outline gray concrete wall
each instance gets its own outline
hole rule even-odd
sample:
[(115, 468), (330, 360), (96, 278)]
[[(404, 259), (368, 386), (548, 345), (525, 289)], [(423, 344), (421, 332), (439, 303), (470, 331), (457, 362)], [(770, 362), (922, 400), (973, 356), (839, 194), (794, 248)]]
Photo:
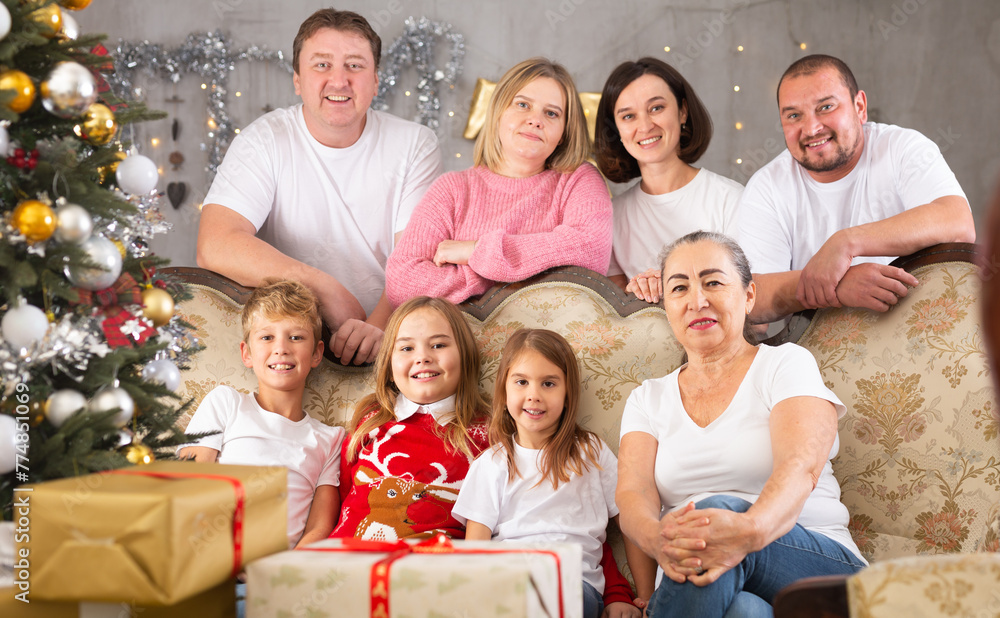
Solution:
[[(336, 7), (354, 10), (369, 18), (387, 46), (401, 33), (408, 15), (449, 23), (466, 37), (465, 71), (455, 89), (444, 94), (440, 136), (447, 169), (462, 169), (471, 162), (472, 144), (461, 136), (477, 76), (496, 80), (507, 67), (528, 56), (543, 55), (558, 60), (572, 72), (581, 91), (600, 91), (609, 72), (623, 60), (654, 54), (679, 68), (707, 104), (716, 125), (716, 136), (699, 165), (742, 181), (783, 149), (774, 94), (779, 75), (793, 60), (814, 51), (839, 56), (851, 66), (868, 97), (872, 119), (918, 129), (938, 142), (969, 197), (979, 226), (1000, 172), (1000, 133), (995, 126), (1000, 94), (1000, 2), (992, 0), (514, 0), (342, 0)], [(331, 0), (98, 0), (75, 16), (84, 32), (107, 32), (111, 48), (119, 38), (177, 46), (192, 32), (221, 29), (239, 46), (259, 45), (291, 53), (292, 39), (302, 19)], [(176, 84), (144, 79), (147, 102), (180, 119), (183, 133), (176, 144), (170, 142), (169, 120), (143, 126), (134, 136), (144, 152), (163, 166), (162, 189), (168, 181), (187, 181), (190, 196), (177, 212), (164, 200), (164, 213), (175, 225), (174, 232), (155, 239), (152, 248), (178, 265), (193, 265), (199, 203), (210, 185), (200, 144), (206, 141), (207, 99), (198, 78), (189, 75)], [(265, 107), (295, 103), (290, 77), (272, 65), (242, 64), (232, 73), (231, 90), (243, 96), (231, 99), (231, 114), (245, 126)], [(405, 117), (414, 114), (413, 100), (396, 93), (392, 111)], [(181, 169), (173, 170), (166, 157), (176, 149), (187, 158)], [(414, 85), (413, 73), (403, 76), (403, 89)], [(182, 105), (164, 102), (174, 94), (185, 100)]]

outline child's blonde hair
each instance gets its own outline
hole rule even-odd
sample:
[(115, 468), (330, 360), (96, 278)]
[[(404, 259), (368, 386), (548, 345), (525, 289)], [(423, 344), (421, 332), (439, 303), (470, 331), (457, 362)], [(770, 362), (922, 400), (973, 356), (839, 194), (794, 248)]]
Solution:
[(384, 332), (383, 340), (375, 361), (375, 392), (363, 398), (358, 404), (351, 422), (352, 434), (348, 447), (348, 461), (355, 461), (363, 441), (370, 432), (388, 422), (396, 420), (394, 408), (399, 391), (393, 380), (392, 367), (392, 356), (401, 323), (413, 312), (425, 308), (437, 311), (449, 324), (453, 333), (460, 359), (460, 376), (457, 388), (455, 416), (443, 429), (446, 445), (453, 451), (461, 452), (471, 459), (475, 456), (469, 444), (468, 431), (473, 423), (488, 414), (489, 408), (479, 389), (480, 365), (480, 354), (473, 334), (461, 311), (453, 304), (445, 299), (420, 296), (409, 300), (396, 309), (390, 318)]
[(242, 310), (241, 319), (244, 342), (249, 343), (250, 332), (258, 315), (272, 321), (286, 318), (301, 319), (312, 329), (315, 341), (321, 341), (322, 325), (317, 297), (308, 287), (298, 281), (278, 278), (268, 278), (263, 280), (260, 286), (253, 290)]
[(592, 465), (600, 469), (598, 462), (600, 441), (596, 434), (577, 425), (581, 383), (578, 362), (570, 345), (560, 334), (544, 329), (521, 329), (514, 333), (507, 342), (503, 350), (494, 390), (492, 416), (489, 433), (491, 445), (503, 445), (507, 454), (509, 481), (519, 475), (515, 455), (514, 438), (517, 428), (513, 418), (507, 409), (506, 383), (512, 367), (528, 351), (536, 352), (558, 367), (566, 377), (566, 399), (555, 432), (544, 446), (539, 465), (542, 479), (549, 478), (554, 488), (570, 479), (570, 471), (580, 476)]

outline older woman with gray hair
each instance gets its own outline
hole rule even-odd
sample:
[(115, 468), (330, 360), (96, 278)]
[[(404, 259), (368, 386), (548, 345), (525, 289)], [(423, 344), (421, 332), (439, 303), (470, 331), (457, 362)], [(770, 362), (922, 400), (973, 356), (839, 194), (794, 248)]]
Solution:
[[(829, 461), (838, 451), (837, 420), (846, 409), (824, 383), (810, 352), (791, 343), (775, 347), (754, 344), (747, 317), (757, 298), (748, 263), (739, 245), (724, 235), (701, 231), (686, 235), (666, 248), (661, 257), (664, 305), (673, 333), (687, 352), (687, 363), (667, 376), (645, 381), (628, 399), (622, 420), (617, 497), (623, 532), (651, 558), (646, 567), (633, 572), (640, 599), (649, 599), (648, 616), (771, 616), (770, 602), (779, 589), (802, 577), (856, 572), (866, 564), (847, 529), (848, 515)], [(654, 582), (657, 564), (664, 577)]]

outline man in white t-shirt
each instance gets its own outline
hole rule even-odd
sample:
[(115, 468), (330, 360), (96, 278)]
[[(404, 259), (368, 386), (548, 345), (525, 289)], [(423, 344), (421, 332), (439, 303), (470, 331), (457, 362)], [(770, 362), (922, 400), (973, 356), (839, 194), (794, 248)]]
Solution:
[(441, 159), (436, 137), (428, 128), (369, 108), (378, 88), (377, 70), (382, 41), (364, 18), (354, 12), (321, 9), (302, 22), (293, 45), (293, 84), (303, 103), (266, 114), (244, 129), (232, 143), (205, 200), (198, 237), (198, 264), (227, 276), (246, 286), (257, 286), (266, 277), (292, 278), (307, 284), (320, 299), (323, 318), (334, 333), (329, 347), (344, 364), (374, 361), (391, 308), (384, 296), (385, 263), (413, 210), (433, 180), (441, 173)]
[(918, 132), (895, 126), (867, 122), (867, 100), (846, 64), (831, 56), (810, 55), (790, 65), (778, 85), (778, 105), (787, 149), (750, 178), (740, 202), (740, 241), (755, 274), (759, 300), (752, 315), (755, 322), (768, 322), (806, 308), (851, 306), (886, 311), (918, 281), (903, 269), (887, 266), (894, 257), (908, 254), (940, 242), (975, 242), (974, 223), (967, 199), (936, 145)]

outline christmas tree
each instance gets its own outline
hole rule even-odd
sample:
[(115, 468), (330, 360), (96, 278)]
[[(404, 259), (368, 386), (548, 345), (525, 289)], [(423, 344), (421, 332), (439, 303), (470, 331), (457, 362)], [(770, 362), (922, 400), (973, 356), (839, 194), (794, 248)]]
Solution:
[(176, 394), (182, 368), (197, 345), (190, 326), (174, 314), (174, 304), (188, 297), (184, 286), (163, 276), (164, 260), (148, 253), (148, 237), (167, 228), (157, 208), (157, 166), (118, 140), (122, 125), (162, 117), (137, 102), (117, 100), (100, 73), (112, 68), (99, 36), (82, 35), (70, 11), (84, 9), (92, 0), (0, 0), (0, 289), (0, 377), (0, 506), (4, 520), (11, 517), (13, 486), (121, 467), (172, 454), (173, 447), (187, 441), (175, 424), (184, 409)]

